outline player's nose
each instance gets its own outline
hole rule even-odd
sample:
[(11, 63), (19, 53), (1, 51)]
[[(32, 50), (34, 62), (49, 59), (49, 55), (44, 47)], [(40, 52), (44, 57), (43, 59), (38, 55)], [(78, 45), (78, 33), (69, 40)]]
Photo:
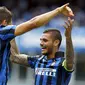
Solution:
[(43, 41), (41, 41), (40, 44), (41, 48), (44, 44)]

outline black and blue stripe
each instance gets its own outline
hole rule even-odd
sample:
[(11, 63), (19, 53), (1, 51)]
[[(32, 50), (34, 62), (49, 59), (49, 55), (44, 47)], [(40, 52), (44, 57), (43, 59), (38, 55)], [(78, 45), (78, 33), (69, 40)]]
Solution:
[[(62, 56), (65, 56), (61, 53), (63, 52), (57, 52), (55, 56), (55, 58), (48, 60), (47, 60), (46, 56), (41, 56), (41, 57), (37, 59), (35, 59), (36, 57), (30, 59), (29, 57), (28, 60), (29, 65), (30, 64), (30, 66), (34, 67), (35, 71), (35, 85), (68, 85), (69, 82), (71, 77), (71, 72), (66, 71), (62, 65), (63, 62), (65, 58)], [(36, 60), (36, 62), (34, 64), (32, 63)], [(29, 61), (33, 64), (31, 65), (29, 62)]]
[(11, 25), (9, 26), (0, 26), (0, 85), (6, 85), (7, 83), (8, 78), (9, 74), (9, 66), (8, 62), (10, 54), (10, 40), (14, 38), (15, 37), (14, 33), (14, 29), (16, 26)]

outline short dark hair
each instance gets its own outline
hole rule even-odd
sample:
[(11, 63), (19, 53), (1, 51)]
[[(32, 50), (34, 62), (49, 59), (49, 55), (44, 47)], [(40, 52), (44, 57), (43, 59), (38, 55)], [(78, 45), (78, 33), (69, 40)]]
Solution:
[(58, 47), (59, 48), (61, 44), (62, 38), (60, 31), (56, 29), (48, 29), (43, 32), (44, 33), (52, 33), (53, 39), (56, 40), (58, 39), (60, 41)]
[(12, 18), (12, 14), (5, 6), (1, 6), (3, 7), (0, 7), (0, 25), (4, 19), (5, 20), (7, 21), (7, 25), (11, 20)]

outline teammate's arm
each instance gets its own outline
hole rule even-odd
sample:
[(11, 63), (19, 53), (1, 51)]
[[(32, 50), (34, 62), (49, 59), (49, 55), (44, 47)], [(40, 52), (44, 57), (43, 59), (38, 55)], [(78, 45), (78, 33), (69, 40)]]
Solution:
[(14, 35), (15, 34), (17, 36), (22, 34), (33, 29), (41, 26), (45, 24), (52, 19), (52, 18), (61, 13), (62, 14), (64, 14), (66, 16), (74, 16), (73, 12), (72, 12), (71, 8), (68, 7), (69, 3), (68, 3), (64, 5), (55, 9), (54, 10), (40, 15), (35, 17), (28, 21), (21, 24), (16, 27)]
[(27, 58), (28, 60), (28, 55), (22, 54), (19, 53), (15, 40), (14, 38), (13, 41), (12, 39), (10, 43), (11, 45), (10, 51), (11, 50), (10, 60), (15, 63), (22, 65), (28, 66), (28, 62)]
[(71, 34), (72, 30), (72, 27), (74, 20), (70, 18), (69, 17), (67, 22), (65, 22), (66, 24), (65, 23), (64, 28), (67, 30), (65, 30), (66, 44), (66, 60), (65, 65), (66, 63), (66, 67), (68, 70), (72, 70), (74, 61), (74, 52), (72, 40)]

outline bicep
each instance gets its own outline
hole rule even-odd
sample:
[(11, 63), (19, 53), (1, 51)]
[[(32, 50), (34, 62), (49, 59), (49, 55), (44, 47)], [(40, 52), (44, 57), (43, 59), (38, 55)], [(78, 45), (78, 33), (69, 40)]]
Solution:
[(33, 30), (31, 29), (35, 28), (35, 25), (33, 21), (31, 20), (28, 21), (23, 23), (17, 26), (14, 33), (16, 37), (17, 36), (23, 34), (28, 31)]

